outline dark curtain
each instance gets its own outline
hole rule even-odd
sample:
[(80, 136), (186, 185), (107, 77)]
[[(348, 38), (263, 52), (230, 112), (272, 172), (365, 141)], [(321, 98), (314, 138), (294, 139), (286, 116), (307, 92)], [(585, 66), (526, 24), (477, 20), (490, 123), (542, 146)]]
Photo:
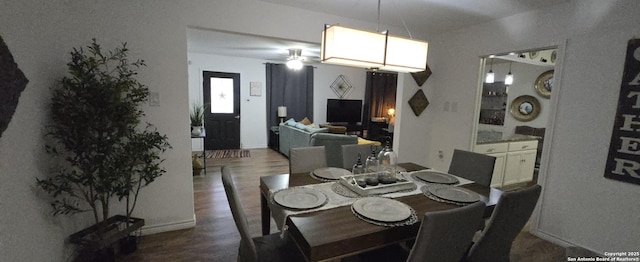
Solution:
[(363, 126), (368, 127), (371, 119), (371, 117), (388, 117), (387, 111), (390, 107), (395, 109), (397, 82), (397, 74), (395, 73), (382, 72), (368, 71), (366, 78), (366, 84), (365, 97), (363, 113)]
[(294, 118), (297, 122), (307, 117), (313, 122), (313, 76), (314, 74), (312, 66), (306, 66), (302, 69), (296, 71), (287, 68), (285, 64), (266, 63), (267, 115), (267, 129), (280, 123), (280, 120), (277, 115), (277, 110), (278, 106), (287, 106), (287, 117), (284, 119)]

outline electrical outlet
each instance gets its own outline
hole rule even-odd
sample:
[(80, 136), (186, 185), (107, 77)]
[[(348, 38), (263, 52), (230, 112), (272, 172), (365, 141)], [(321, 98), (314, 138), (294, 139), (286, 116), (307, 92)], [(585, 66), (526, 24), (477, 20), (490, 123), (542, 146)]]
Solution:
[(439, 150), (438, 152), (438, 156), (440, 159), (444, 159), (444, 155), (443, 150)]
[(149, 102), (150, 106), (160, 106), (160, 99), (159, 92), (150, 92), (149, 95)]

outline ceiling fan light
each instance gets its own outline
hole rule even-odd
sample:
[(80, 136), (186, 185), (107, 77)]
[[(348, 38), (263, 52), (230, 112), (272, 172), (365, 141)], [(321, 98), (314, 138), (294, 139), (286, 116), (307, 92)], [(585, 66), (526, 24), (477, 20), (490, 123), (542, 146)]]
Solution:
[(295, 70), (299, 70), (303, 68), (303, 62), (298, 59), (292, 59), (288, 61), (287, 60), (286, 64), (289, 69)]

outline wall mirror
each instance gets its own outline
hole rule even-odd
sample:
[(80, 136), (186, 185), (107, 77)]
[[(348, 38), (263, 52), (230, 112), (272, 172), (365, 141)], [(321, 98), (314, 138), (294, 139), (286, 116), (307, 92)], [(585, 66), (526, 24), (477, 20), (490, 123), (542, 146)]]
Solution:
[[(534, 128), (545, 128), (548, 122), (551, 103), (550, 96), (553, 88), (554, 70), (558, 56), (555, 48), (541, 48), (522, 51), (517, 51), (482, 57), (482, 70), (479, 76), (478, 97), (476, 125), (476, 132), (473, 144), (480, 143), (499, 142), (518, 134), (517, 127), (528, 126)], [(494, 77), (493, 83), (488, 83), (486, 77), (490, 70)]]

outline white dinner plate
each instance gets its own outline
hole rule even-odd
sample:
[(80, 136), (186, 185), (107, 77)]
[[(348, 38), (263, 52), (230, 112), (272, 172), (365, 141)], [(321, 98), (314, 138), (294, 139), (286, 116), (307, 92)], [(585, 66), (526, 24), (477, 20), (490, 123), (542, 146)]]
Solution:
[(351, 175), (351, 171), (342, 168), (330, 167), (326, 167), (324, 168), (320, 168), (316, 169), (313, 171), (313, 175), (324, 179), (335, 180), (340, 179), (341, 176)]
[(399, 222), (408, 219), (412, 214), (411, 208), (407, 205), (399, 201), (391, 199), (379, 197), (368, 197), (357, 200), (352, 204), (353, 210), (363, 217), (377, 221), (390, 223), (391, 222)]
[(419, 171), (413, 172), (414, 176), (421, 180), (425, 181), (426, 182), (440, 184), (455, 184), (459, 182), (459, 180), (455, 177), (449, 174), (441, 172), (436, 171), (422, 170), (424, 171)]
[(436, 184), (428, 186), (428, 192), (439, 198), (452, 201), (463, 203), (470, 203), (475, 202), (480, 200), (480, 196), (476, 193), (467, 189), (459, 187), (456, 187), (448, 185), (441, 185)]
[(296, 209), (310, 209), (322, 206), (327, 202), (327, 197), (325, 194), (318, 190), (310, 188), (289, 188), (276, 192), (273, 197), (275, 202), (280, 205), (287, 208)]

